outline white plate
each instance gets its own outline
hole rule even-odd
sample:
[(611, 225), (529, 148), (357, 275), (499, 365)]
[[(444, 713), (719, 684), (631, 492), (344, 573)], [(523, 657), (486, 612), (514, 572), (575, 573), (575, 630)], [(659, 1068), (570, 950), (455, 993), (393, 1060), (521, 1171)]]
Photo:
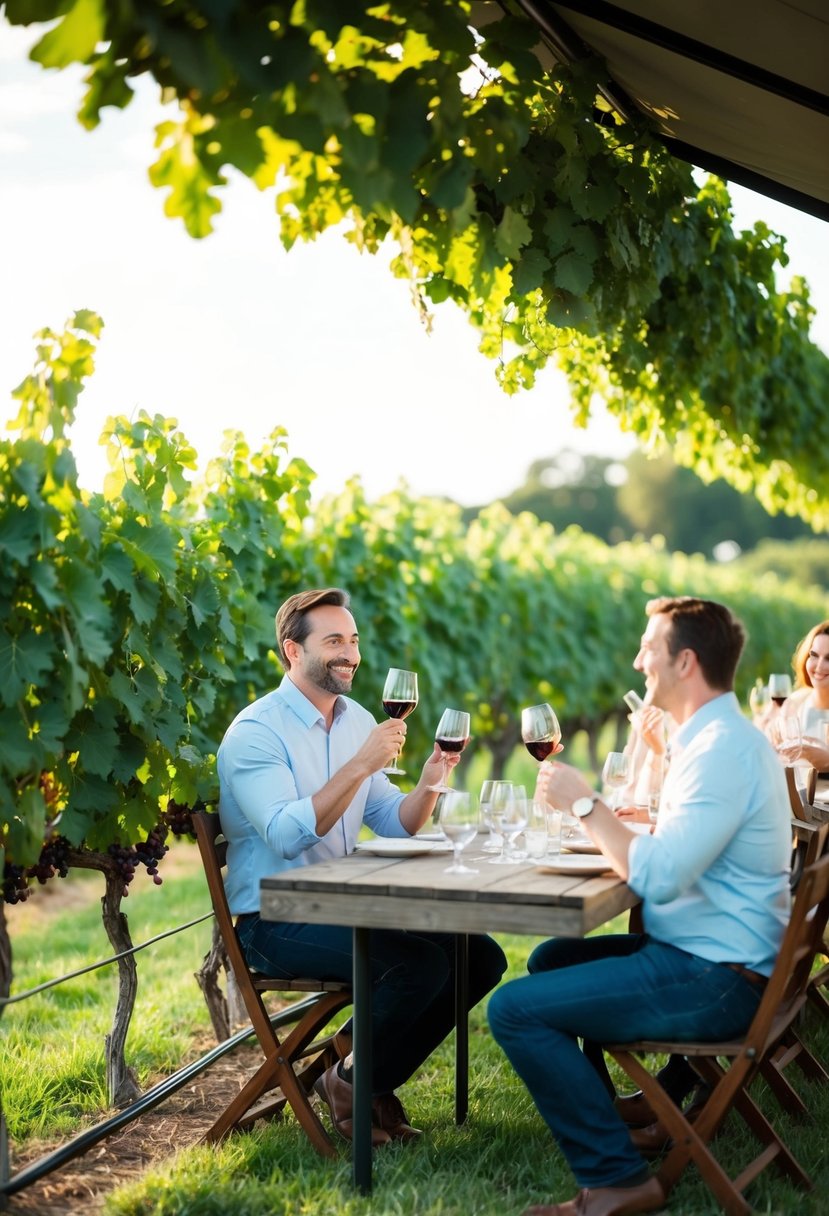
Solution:
[(601, 853), (601, 849), (589, 837), (583, 836), (567, 838), (566, 843), (564, 837), (562, 837), (561, 845), (562, 849), (569, 853), (578, 854), (597, 854)]
[(606, 858), (598, 859), (587, 855), (576, 853), (562, 854), (558, 862), (552, 862), (536, 867), (541, 873), (565, 874), (594, 875), (612, 872), (612, 867)]
[(446, 840), (422, 840), (415, 836), (407, 838), (389, 838), (377, 837), (369, 840), (359, 841), (355, 844), (355, 852), (360, 852), (382, 857), (406, 857), (445, 851), (451, 848)]

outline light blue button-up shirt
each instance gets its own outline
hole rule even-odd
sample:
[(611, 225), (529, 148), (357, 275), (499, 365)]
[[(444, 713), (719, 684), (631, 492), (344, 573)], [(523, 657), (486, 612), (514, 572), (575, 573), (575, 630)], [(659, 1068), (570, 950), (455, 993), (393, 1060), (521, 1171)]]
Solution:
[(356, 753), (376, 723), (371, 714), (351, 698), (338, 697), (330, 730), (326, 730), (323, 716), (286, 675), (278, 688), (243, 709), (226, 732), (217, 756), (220, 791), (219, 815), (228, 846), (226, 890), (233, 915), (259, 911), (261, 878), (271, 873), (351, 853), (364, 821), (380, 836), (409, 836), (399, 819), (399, 808), (404, 796), (381, 771), (364, 780), (340, 820), (323, 838), (317, 835), (312, 798)]
[(767, 738), (743, 716), (734, 693), (726, 693), (701, 706), (672, 737), (670, 766), (663, 790), (656, 832), (634, 838), (629, 855), (629, 886), (643, 898), (644, 931), (660, 940), (713, 962), (737, 962), (766, 975), (771, 973), (790, 913), (791, 818), (783, 768)]

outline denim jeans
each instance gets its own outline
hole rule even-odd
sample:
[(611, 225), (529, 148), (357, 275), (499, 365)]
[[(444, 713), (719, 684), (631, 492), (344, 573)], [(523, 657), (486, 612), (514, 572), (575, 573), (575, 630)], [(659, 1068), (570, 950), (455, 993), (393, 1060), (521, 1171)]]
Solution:
[(645, 1163), (617, 1112), (606, 1084), (579, 1047), (579, 1038), (599, 1043), (656, 1039), (711, 1041), (738, 1035), (747, 1029), (762, 995), (761, 989), (725, 965), (713, 963), (640, 934), (599, 936), (585, 939), (557, 939), (541, 944), (530, 958), (531, 974), (503, 985), (490, 999), (488, 1014), (493, 1034), (528, 1089), (582, 1188), (621, 1185), (641, 1176)]
[[(372, 1093), (390, 1093), (411, 1077), (455, 1025), (454, 980), (454, 935), (393, 930), (372, 930), (370, 934), (370, 963), (372, 979)], [(256, 913), (241, 917), (236, 931), (250, 967), (265, 974), (288, 979), (303, 976), (352, 983), (353, 949), (352, 929), (344, 927), (263, 921)], [(469, 936), (469, 1009), (497, 985), (506, 968), (506, 957), (498, 944), (488, 936)]]

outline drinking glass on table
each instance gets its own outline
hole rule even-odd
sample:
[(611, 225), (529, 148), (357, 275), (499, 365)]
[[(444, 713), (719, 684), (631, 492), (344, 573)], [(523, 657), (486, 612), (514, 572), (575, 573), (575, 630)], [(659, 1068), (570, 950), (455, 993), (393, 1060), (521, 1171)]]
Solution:
[[(416, 708), (418, 701), (418, 678), (415, 672), (402, 669), (390, 668), (384, 684), (382, 699), (383, 710), (390, 718), (403, 720)], [(405, 771), (399, 765), (399, 760), (402, 749), (402, 743), (393, 764), (383, 769), (385, 773), (395, 775), (404, 775)]]
[(441, 780), (437, 785), (429, 787), (432, 791), (444, 793), (452, 789), (448, 784), (449, 769), (446, 760), (447, 755), (461, 752), (469, 740), (470, 732), (470, 716), (468, 712), (447, 708), (442, 713), (434, 739), (441, 751), (443, 760), (443, 774)]
[(519, 864), (519, 859), (515, 857), (511, 846), (514, 839), (524, 830), (527, 820), (526, 796), (523, 787), (517, 787), (506, 781), (496, 781), (493, 787), (490, 816), (496, 828), (503, 838), (503, 845), (500, 855), (489, 859), (489, 864)]
[(545, 803), (535, 800), (528, 804), (527, 813), (527, 822), (524, 834), (527, 854), (530, 859), (540, 861), (549, 855), (549, 838), (547, 808)]
[(657, 822), (664, 778), (665, 766), (664, 757), (651, 754), (650, 766), (647, 776), (646, 785), (648, 816), (649, 820), (653, 825)]
[(491, 820), (491, 811), (492, 791), (495, 781), (491, 779), (485, 779), (482, 784), (479, 799), (481, 824), (488, 829), (488, 836), (480, 851), (486, 853), (501, 853), (503, 841)]
[(791, 677), (786, 673), (774, 673), (769, 676), (768, 690), (770, 699), (778, 708), (782, 708), (787, 698), (791, 695), (792, 687)]
[(608, 753), (604, 763), (602, 774), (603, 783), (613, 791), (611, 808), (614, 812), (618, 807), (621, 788), (628, 782), (630, 773), (629, 764), (629, 756), (623, 752), (612, 751)]
[(480, 826), (478, 807), (466, 791), (450, 790), (442, 795), (438, 824), (444, 835), (453, 846), (453, 861), (443, 872), (454, 874), (477, 874), (477, 870), (464, 864), (461, 855), (464, 848), (475, 838)]
[(522, 739), (533, 758), (541, 762), (551, 754), (561, 738), (561, 729), (555, 713), (548, 703), (522, 708), (521, 717), (521, 725)]

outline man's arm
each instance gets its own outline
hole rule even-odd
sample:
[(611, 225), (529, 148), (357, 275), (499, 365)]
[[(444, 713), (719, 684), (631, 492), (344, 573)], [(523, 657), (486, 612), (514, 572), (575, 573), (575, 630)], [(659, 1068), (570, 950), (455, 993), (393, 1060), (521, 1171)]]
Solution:
[(398, 752), (405, 734), (405, 722), (389, 718), (374, 726), (364, 742), (352, 758), (341, 767), (327, 783), (312, 796), (312, 803), (316, 819), (317, 834), (322, 838), (339, 821), (355, 796), (361, 784), (374, 773), (391, 763)]
[[(435, 807), (439, 794), (429, 787), (436, 785), (440, 782), (443, 775), (443, 756), (436, 743), (431, 755), (424, 764), (420, 778), (416, 786), (401, 802), (398, 813), (402, 825), (412, 836), (427, 822)], [(445, 756), (448, 771), (454, 768), (460, 760), (461, 752)]]
[[(624, 879), (628, 878), (628, 851), (635, 836), (600, 798), (595, 802), (593, 811), (582, 820), (585, 831), (611, 862), (615, 871)], [(557, 761), (552, 764), (544, 763), (539, 772), (536, 791), (539, 798), (568, 813), (574, 801), (578, 798), (591, 795), (595, 792), (579, 771), (568, 765)]]

